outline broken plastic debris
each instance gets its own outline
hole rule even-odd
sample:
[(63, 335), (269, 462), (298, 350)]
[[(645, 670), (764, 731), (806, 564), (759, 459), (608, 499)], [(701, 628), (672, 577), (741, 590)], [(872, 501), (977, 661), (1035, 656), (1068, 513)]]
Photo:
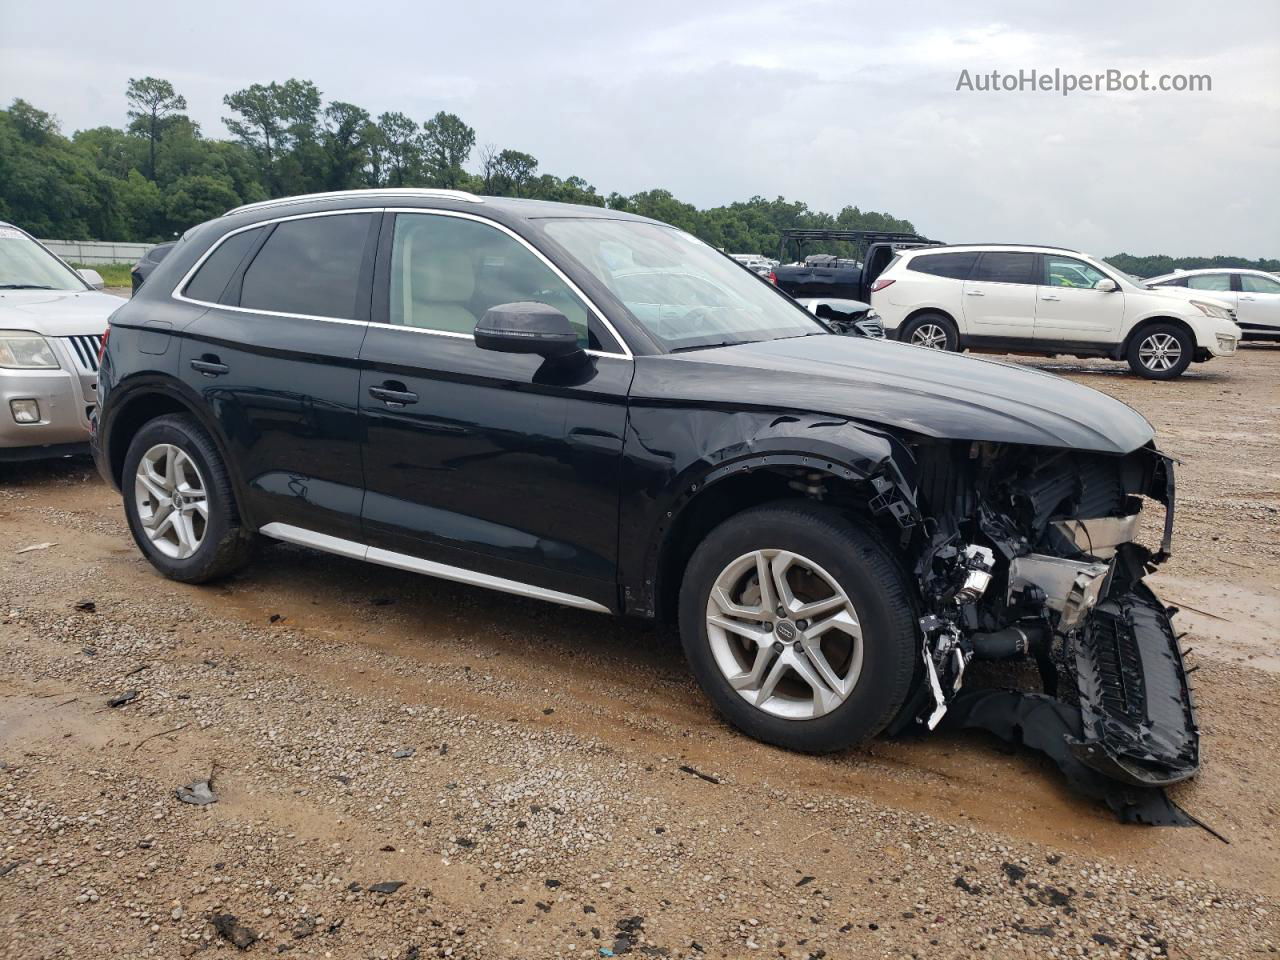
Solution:
[(398, 889), (404, 885), (404, 882), (398, 881), (386, 881), (372, 884), (367, 888), (369, 892), (388, 894), (395, 893)]
[(42, 542), (29, 545), (19, 549), (15, 552), (17, 556), (23, 554), (30, 552), (48, 549), (57, 545), (57, 542)]
[(139, 695), (139, 690), (129, 690), (120, 693), (108, 699), (107, 706), (113, 708), (117, 708), (127, 704), (137, 699)]
[(205, 805), (217, 802), (217, 798), (213, 792), (211, 782), (207, 779), (196, 781), (188, 785), (177, 788), (175, 794), (180, 801), (195, 805)]

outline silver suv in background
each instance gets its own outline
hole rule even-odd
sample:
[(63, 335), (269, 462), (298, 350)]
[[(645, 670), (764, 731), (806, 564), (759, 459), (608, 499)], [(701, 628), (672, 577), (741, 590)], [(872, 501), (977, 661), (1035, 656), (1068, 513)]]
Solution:
[(0, 461), (30, 459), (86, 453), (91, 421), (96, 409), (99, 354), (109, 317), (123, 302), (120, 298), (100, 292), (103, 282), (95, 270), (76, 271), (24, 231), (8, 223), (0, 222)]
[(1148, 289), (1108, 263), (1077, 251), (1056, 247), (1003, 244), (928, 246), (901, 251), (871, 287), (872, 308), (882, 318), (887, 336), (921, 346), (952, 351), (970, 349), (1127, 360), (1134, 372), (1145, 378), (1167, 380), (1181, 375), (1191, 363), (1234, 354), (1241, 334), (1228, 307), (1209, 297), (1184, 297), (1165, 291)]

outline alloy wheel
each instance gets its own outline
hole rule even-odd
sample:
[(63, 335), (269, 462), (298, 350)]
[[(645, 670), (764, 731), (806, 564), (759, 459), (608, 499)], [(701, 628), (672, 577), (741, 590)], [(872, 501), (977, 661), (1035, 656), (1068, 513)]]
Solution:
[(1165, 372), (1176, 366), (1182, 357), (1182, 347), (1177, 337), (1169, 333), (1157, 332), (1149, 335), (1141, 342), (1138, 353), (1140, 362), (1148, 369), (1160, 373)]
[(912, 333), (909, 339), (909, 343), (930, 349), (945, 350), (947, 346), (947, 332), (937, 323), (924, 323), (917, 327)]
[(135, 477), (135, 503), (143, 529), (150, 542), (164, 555), (173, 559), (188, 559), (198, 550), (208, 529), (209, 509), (204, 481), (193, 459), (175, 444), (162, 443), (150, 447), (139, 461)]
[(732, 688), (749, 703), (767, 713), (786, 719), (805, 720), (825, 716), (846, 701), (858, 682), (863, 660), (863, 641), (860, 622), (852, 602), (834, 578), (814, 562), (787, 550), (765, 549), (742, 555), (727, 565), (714, 582), (708, 598), (706, 613), (707, 634), (716, 664)]

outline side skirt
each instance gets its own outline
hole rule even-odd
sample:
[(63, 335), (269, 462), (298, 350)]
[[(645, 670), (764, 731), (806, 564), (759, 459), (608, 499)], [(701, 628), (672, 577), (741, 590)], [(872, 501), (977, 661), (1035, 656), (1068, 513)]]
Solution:
[(483, 573), (378, 548), (284, 523), (274, 522), (261, 527), (258, 532), (266, 536), (286, 542), (378, 564), (516, 595), (607, 614), (612, 612), (605, 606), (589, 599)]

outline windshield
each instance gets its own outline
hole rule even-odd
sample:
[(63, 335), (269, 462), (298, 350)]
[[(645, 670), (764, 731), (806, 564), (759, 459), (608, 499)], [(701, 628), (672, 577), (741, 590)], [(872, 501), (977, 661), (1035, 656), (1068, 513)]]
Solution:
[(595, 219), (557, 219), (546, 221), (547, 233), (566, 248), (625, 305), (634, 317), (667, 351), (677, 351), (827, 333), (813, 317), (778, 293), (758, 277), (687, 233), (668, 226), (634, 221)]
[(15, 289), (86, 290), (86, 286), (77, 276), (23, 232), (13, 227), (0, 225), (0, 290)]

